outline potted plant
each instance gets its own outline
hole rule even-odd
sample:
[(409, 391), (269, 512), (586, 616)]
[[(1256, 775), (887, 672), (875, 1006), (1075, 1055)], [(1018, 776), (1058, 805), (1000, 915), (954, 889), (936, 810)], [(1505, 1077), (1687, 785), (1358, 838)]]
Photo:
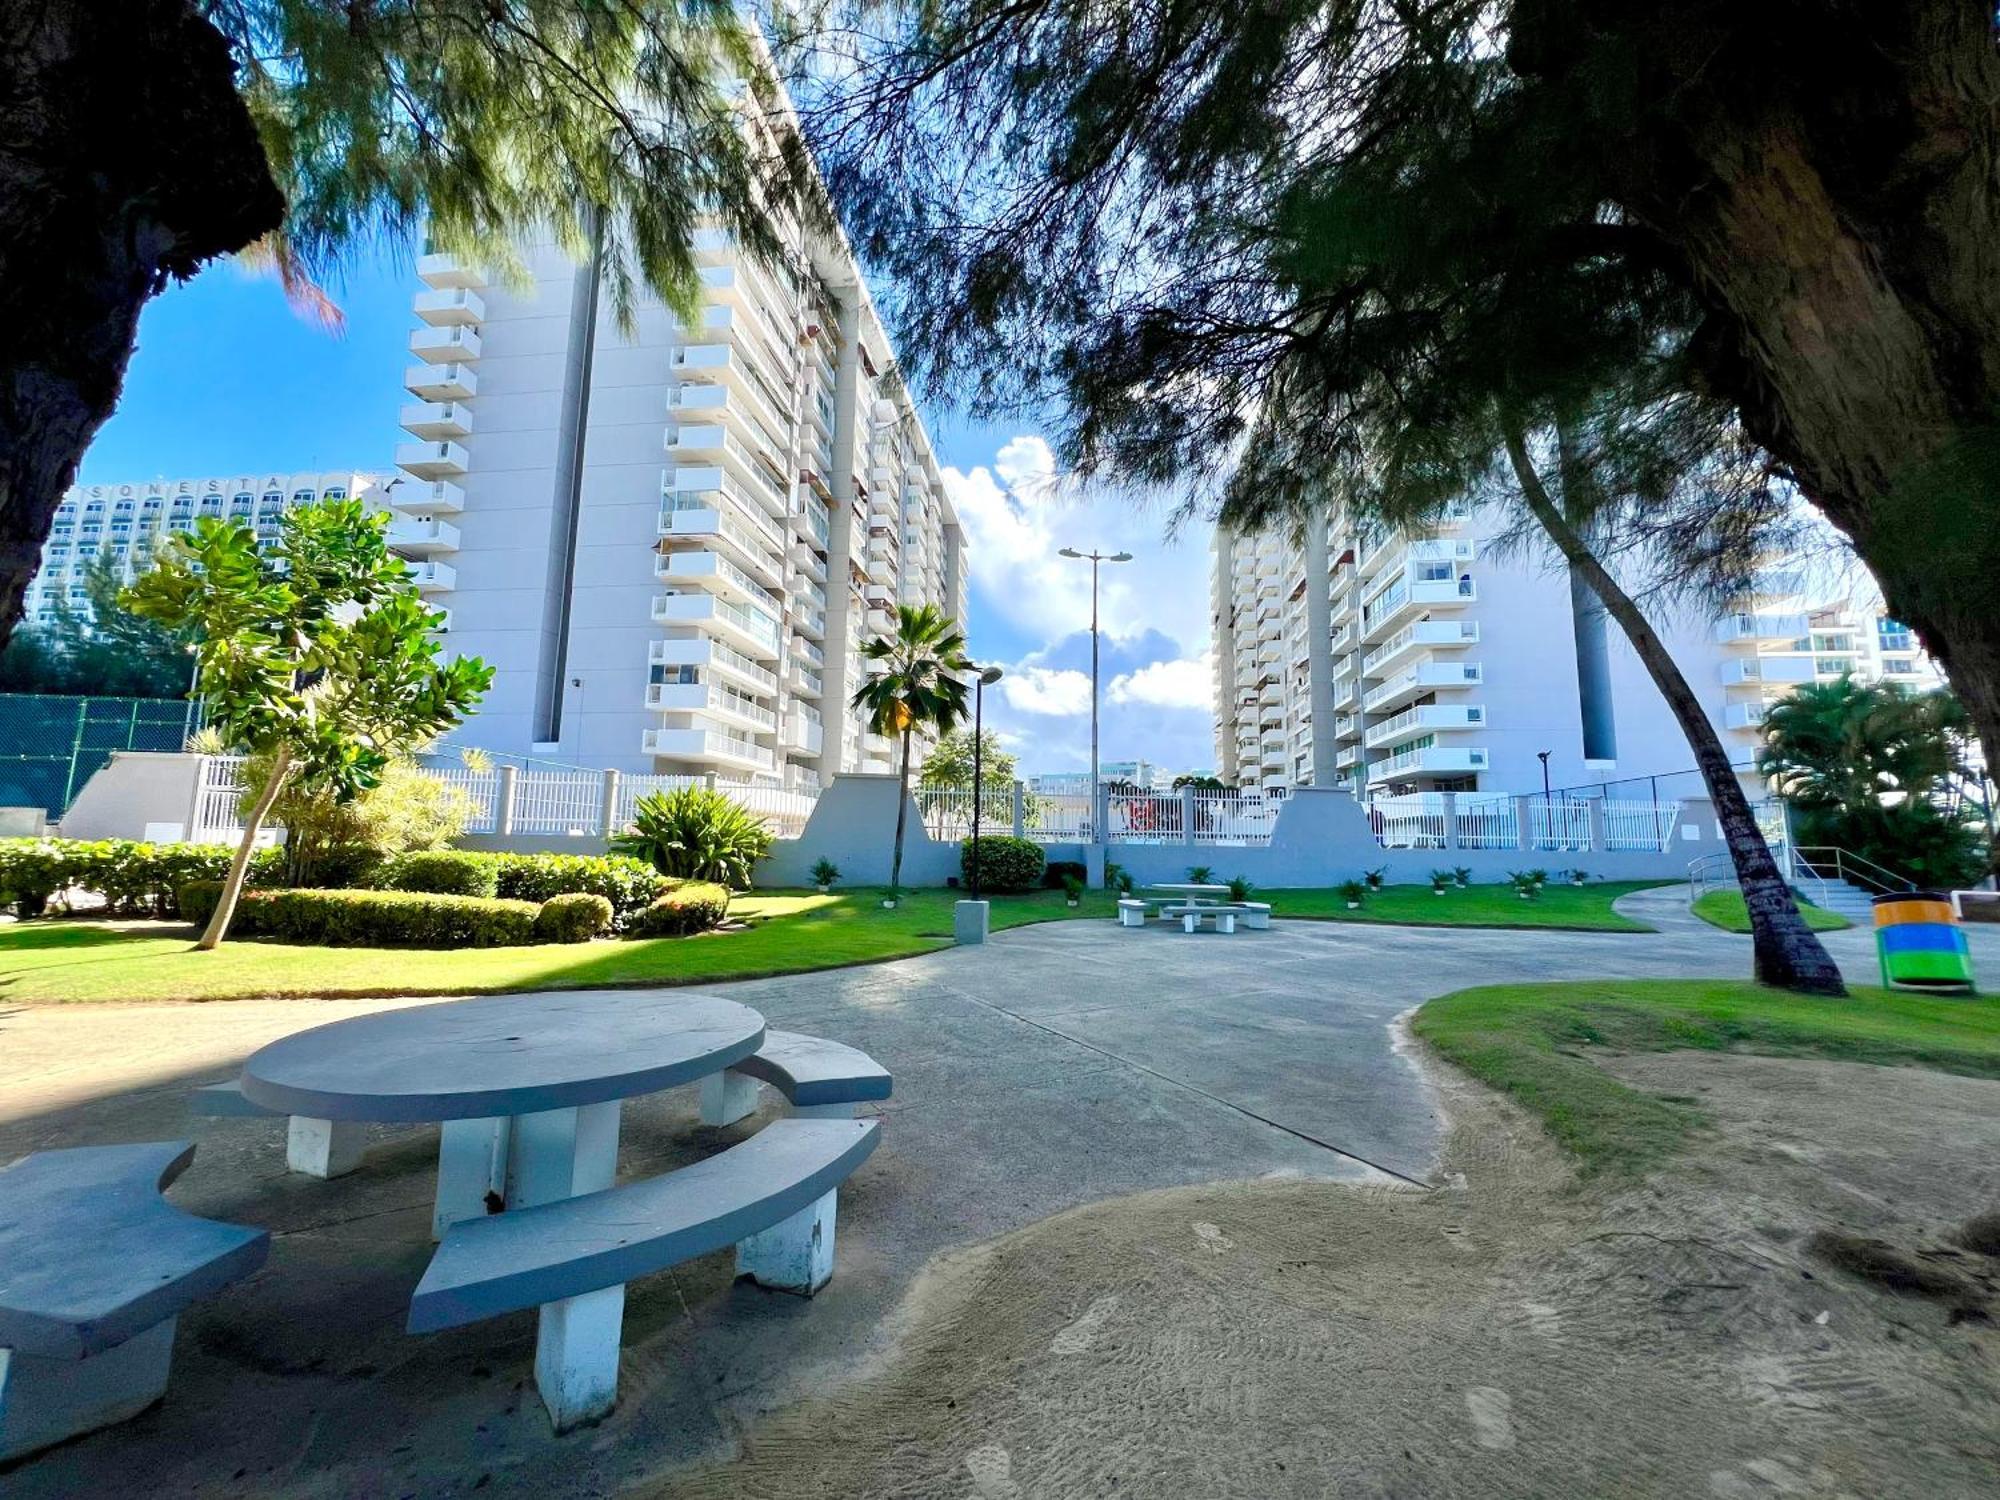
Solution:
[(1547, 878), (1547, 870), (1540, 868), (1534, 868), (1525, 872), (1538, 892), (1543, 887)]
[(1134, 895), (1135, 885), (1134, 878), (1130, 872), (1121, 868), (1117, 872), (1115, 885), (1117, 890), (1121, 895), (1128, 897)]
[(1213, 873), (1211, 867), (1203, 865), (1188, 867), (1187, 874), (1189, 882), (1193, 884), (1210, 884), (1213, 880)]
[(1368, 888), (1362, 882), (1350, 879), (1337, 888), (1348, 910), (1356, 910), (1360, 908)]
[(1236, 905), (1248, 902), (1253, 886), (1244, 876), (1231, 877), (1227, 882), (1229, 900)]
[(1461, 889), (1468, 888), (1471, 880), (1472, 870), (1468, 867), (1455, 867), (1452, 872), (1455, 883)]
[(825, 895), (829, 893), (831, 887), (840, 877), (840, 871), (835, 863), (824, 857), (820, 857), (810, 870), (810, 877), (818, 894)]
[(1589, 877), (1586, 871), (1580, 868), (1574, 868), (1569, 871), (1571, 885), (1580, 887), (1585, 884)]
[(1064, 875), (1062, 879), (1062, 886), (1065, 896), (1066, 905), (1071, 908), (1079, 907), (1084, 888), (1083, 881), (1073, 875)]
[(1443, 896), (1454, 878), (1454, 872), (1446, 869), (1434, 869), (1430, 876), (1431, 888), (1434, 895)]
[(1387, 866), (1369, 870), (1363, 873), (1367, 888), (1372, 891), (1378, 891), (1383, 888)]
[(900, 894), (899, 888), (893, 886), (888, 889), (881, 902), (881, 906), (885, 909), (895, 909), (898, 905)]
[(1509, 878), (1513, 883), (1518, 899), (1532, 901), (1540, 888), (1533, 871), (1509, 871)]

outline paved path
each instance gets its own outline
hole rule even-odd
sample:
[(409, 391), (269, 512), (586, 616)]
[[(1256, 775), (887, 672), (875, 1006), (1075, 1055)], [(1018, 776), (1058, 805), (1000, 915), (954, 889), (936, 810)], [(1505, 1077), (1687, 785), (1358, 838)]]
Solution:
[[(400, 1332), (408, 1297), (426, 1263), (435, 1128), (379, 1126), (365, 1168), (330, 1184), (286, 1175), (277, 1122), (188, 1119), (187, 1088), (226, 1075), (263, 1041), (338, 1017), (426, 1002), (401, 1000), (18, 1008), (0, 1014), (0, 1160), (50, 1146), (191, 1136), (201, 1151), (174, 1197), (189, 1209), (273, 1229), (273, 1260), (256, 1281), (188, 1318), (174, 1398), (152, 1415), (7, 1476), (13, 1494), (188, 1492), (244, 1467), (298, 1493), (425, 1492), (424, 1475), (502, 1465), (507, 1483), (553, 1496), (601, 1493), (640, 1472), (728, 1444), (756, 1413), (849, 1370), (893, 1336), (892, 1312), (931, 1258), (1082, 1204), (1145, 1189), (1280, 1173), (1357, 1181), (1428, 1180), (1441, 1124), (1416, 1068), (1396, 1050), (1392, 1021), (1430, 995), (1477, 983), (1600, 976), (1744, 975), (1748, 942), (1684, 917), (1671, 893), (1642, 893), (1631, 906), (1664, 929), (1652, 935), (1416, 928), (1297, 922), (1226, 936), (1078, 921), (1032, 926), (906, 962), (709, 987), (762, 1011), (774, 1026), (826, 1035), (871, 1051), (896, 1073), (881, 1152), (842, 1194), (840, 1267), (832, 1291), (809, 1303), (729, 1285), (726, 1257), (712, 1257), (636, 1288), (627, 1314), (626, 1402), (589, 1445), (551, 1443), (538, 1410), (514, 1391), (532, 1353), (532, 1321), (525, 1315), (419, 1340)], [(720, 1132), (698, 1126), (691, 1087), (627, 1104), (620, 1175), (648, 1175), (711, 1154), (757, 1129), (773, 1109)], [(1867, 933), (1829, 934), (1829, 945), (1858, 980), (1874, 973)], [(1976, 937), (1983, 970), (2000, 975), (2000, 930)], [(397, 1452), (408, 1470), (365, 1466)]]

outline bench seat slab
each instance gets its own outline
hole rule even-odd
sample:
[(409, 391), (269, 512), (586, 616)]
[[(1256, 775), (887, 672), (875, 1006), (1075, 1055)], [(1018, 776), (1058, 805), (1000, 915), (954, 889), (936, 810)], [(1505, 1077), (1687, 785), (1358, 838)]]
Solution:
[(731, 1070), (780, 1089), (792, 1104), (800, 1106), (882, 1100), (892, 1096), (891, 1074), (872, 1058), (854, 1048), (827, 1039), (783, 1031), (767, 1030), (761, 1049), (731, 1065)]
[(82, 1359), (36, 1357), (0, 1347), (0, 1463), (13, 1461), (71, 1438), (127, 1420), (165, 1397), (177, 1320), (171, 1316), (113, 1348)]

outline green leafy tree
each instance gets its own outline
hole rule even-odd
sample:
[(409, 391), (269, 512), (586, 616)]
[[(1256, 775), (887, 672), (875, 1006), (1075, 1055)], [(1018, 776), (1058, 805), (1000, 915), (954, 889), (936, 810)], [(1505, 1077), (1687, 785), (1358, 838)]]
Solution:
[(935, 606), (898, 605), (894, 633), (865, 642), (860, 653), (873, 669), (853, 696), (851, 705), (865, 714), (873, 733), (899, 740), (899, 794), (892, 855), (891, 890), (899, 889), (909, 796), (912, 741), (917, 734), (945, 736), (968, 715), (968, 690), (963, 678), (974, 669), (956, 624)]
[(610, 0), (0, 0), (0, 44), (9, 68), (0, 106), (0, 528), (0, 647), (11, 634), (58, 500), (89, 440), (116, 404), (145, 302), (216, 257), (255, 246), (302, 300), (330, 310), (313, 285), (351, 244), (408, 242), (422, 223), (435, 247), (509, 265), (508, 236), (529, 224), (549, 224), (576, 256), (597, 266), (614, 307), (628, 315), (642, 283), (690, 313), (698, 283), (690, 236), (699, 222), (716, 223), (769, 250), (776, 244), (759, 202), (775, 207), (797, 159), (783, 126), (754, 137), (743, 129), (745, 114), (773, 119), (753, 41), (727, 0), (658, 4)]
[(281, 794), (295, 785), (345, 802), (378, 785), (391, 762), (456, 725), (481, 700), (493, 671), (476, 657), (440, 662), (432, 634), (442, 617), (422, 603), (403, 563), (385, 546), (386, 514), (369, 515), (361, 501), (349, 499), (296, 507), (285, 513), (276, 552), (265, 556), (247, 524), (204, 518), (164, 550), (158, 566), (129, 589), (125, 600), (134, 613), (198, 635), (199, 686), (217, 736), (269, 761), (262, 783), (243, 818), (245, 828), (219, 900), (197, 947), (212, 950), (226, 934), (262, 825)]
[(1978, 878), (1988, 861), (1980, 846), (1979, 810), (1961, 798), (1959, 790), (1972, 777), (1967, 761), (1970, 726), (1962, 705), (1948, 692), (1913, 693), (1893, 684), (1860, 684), (1844, 676), (1833, 683), (1803, 685), (1767, 710), (1758, 770), (1772, 779), (1791, 806), (1793, 832), (1801, 845), (1839, 847), (1922, 885), (1958, 886)]
[[(919, 771), (918, 784), (922, 789), (968, 791), (972, 789), (974, 777), (974, 746), (971, 732), (960, 727), (943, 733), (930, 749)], [(1011, 797), (1011, 785), (1017, 776), (1017, 757), (1003, 749), (995, 731), (983, 731), (979, 738), (979, 772), (983, 796)]]

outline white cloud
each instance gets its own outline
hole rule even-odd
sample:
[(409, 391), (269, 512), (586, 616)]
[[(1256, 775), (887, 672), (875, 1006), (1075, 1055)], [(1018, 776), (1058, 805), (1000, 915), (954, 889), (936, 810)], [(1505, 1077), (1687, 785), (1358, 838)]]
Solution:
[(1026, 484), (1044, 484), (1056, 473), (1056, 464), (1053, 451), (1045, 440), (1035, 435), (1016, 435), (996, 452), (993, 468), (1002, 482), (1012, 489)]
[(1205, 654), (1198, 658), (1160, 661), (1113, 679), (1107, 690), (1109, 701), (1119, 704), (1144, 704), (1173, 709), (1209, 712), (1213, 698), (1212, 655)]
[(1090, 677), (1084, 672), (1026, 666), (1013, 668), (999, 685), (1009, 705), (1023, 712), (1051, 716), (1070, 716), (1088, 713), (1090, 705)]

